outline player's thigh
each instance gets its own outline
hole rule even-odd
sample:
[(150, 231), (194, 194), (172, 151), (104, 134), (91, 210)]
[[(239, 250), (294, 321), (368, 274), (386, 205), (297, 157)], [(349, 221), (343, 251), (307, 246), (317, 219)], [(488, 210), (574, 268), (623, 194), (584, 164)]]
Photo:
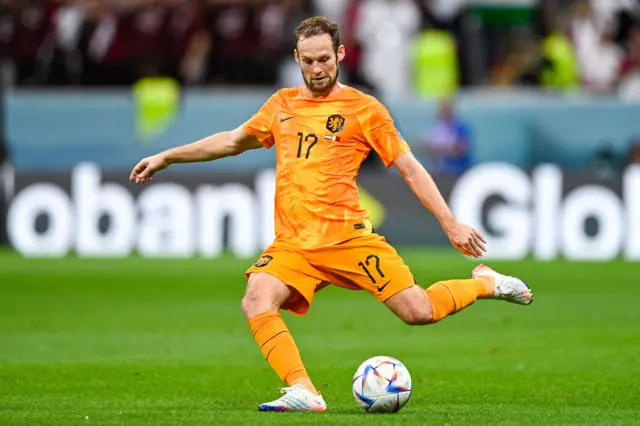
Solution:
[(408, 266), (392, 246), (382, 237), (376, 234), (368, 236), (357, 238), (333, 247), (314, 259), (313, 261), (323, 263), (322, 270), (325, 268), (329, 270), (333, 283), (343, 287), (365, 290), (379, 300), (383, 302), (399, 292), (411, 287), (416, 283)]
[(268, 283), (267, 279), (259, 279), (262, 274), (274, 277), (288, 287), (290, 294), (279, 308), (288, 310), (297, 315), (304, 315), (308, 310), (313, 300), (314, 293), (324, 286), (325, 277), (309, 263), (301, 253), (274, 244), (266, 250), (250, 268), (245, 273), (248, 280), (248, 289), (259, 293), (261, 282)]

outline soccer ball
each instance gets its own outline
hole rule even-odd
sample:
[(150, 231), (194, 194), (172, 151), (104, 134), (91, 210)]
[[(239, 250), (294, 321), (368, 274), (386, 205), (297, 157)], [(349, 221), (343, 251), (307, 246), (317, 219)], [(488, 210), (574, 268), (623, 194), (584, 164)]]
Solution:
[(392, 357), (384, 356), (378, 356), (369, 359), (362, 363), (355, 373), (352, 384), (352, 389), (356, 402), (366, 411), (372, 413), (394, 413), (400, 410), (408, 401), (411, 395), (412, 383), (408, 369), (398, 360)]

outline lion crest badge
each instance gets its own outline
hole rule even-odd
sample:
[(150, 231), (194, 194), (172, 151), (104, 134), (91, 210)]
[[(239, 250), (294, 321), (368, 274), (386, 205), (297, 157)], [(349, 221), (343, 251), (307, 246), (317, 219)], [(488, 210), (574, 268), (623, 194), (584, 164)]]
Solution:
[(269, 264), (273, 257), (268, 255), (263, 255), (258, 258), (258, 259), (254, 264), (255, 267), (263, 267)]
[(328, 117), (327, 121), (326, 128), (333, 133), (336, 133), (341, 131), (344, 129), (345, 119), (344, 117), (338, 114), (335, 114)]

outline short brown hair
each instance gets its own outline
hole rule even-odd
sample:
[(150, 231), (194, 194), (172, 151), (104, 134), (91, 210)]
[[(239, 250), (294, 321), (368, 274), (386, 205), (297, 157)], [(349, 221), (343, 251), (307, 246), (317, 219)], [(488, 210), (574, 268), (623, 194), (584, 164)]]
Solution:
[(337, 54), (340, 43), (340, 31), (338, 25), (330, 21), (325, 17), (319, 16), (311, 17), (306, 19), (300, 23), (295, 32), (296, 38), (296, 49), (301, 38), (307, 38), (319, 35), (328, 34), (331, 38), (334, 51)]

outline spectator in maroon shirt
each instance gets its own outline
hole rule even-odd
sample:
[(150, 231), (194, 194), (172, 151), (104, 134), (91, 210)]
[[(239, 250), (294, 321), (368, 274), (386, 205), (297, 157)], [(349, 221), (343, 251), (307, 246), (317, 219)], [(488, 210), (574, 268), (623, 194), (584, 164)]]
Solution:
[(123, 21), (130, 25), (128, 29), (131, 33), (131, 39), (127, 42), (130, 44), (132, 65), (134, 69), (134, 78), (142, 78), (151, 75), (161, 74), (166, 69), (167, 57), (164, 37), (166, 25), (170, 15), (167, 0), (138, 0), (133, 9), (125, 15)]
[(13, 0), (5, 2), (0, 2), (0, 61), (4, 61), (10, 58), (9, 50), (15, 33), (15, 21), (14, 17), (15, 11), (15, 6), (12, 6)]
[(54, 12), (51, 31), (48, 37), (45, 53), (47, 68), (46, 84), (59, 86), (60, 85), (79, 84), (82, 71), (82, 58), (79, 49), (79, 39), (85, 16), (85, 9), (81, 0), (59, 0), (59, 6)]
[(640, 69), (640, 25), (632, 28), (629, 34), (628, 51), (621, 64), (619, 75), (622, 80), (625, 77), (634, 70)]
[(87, 18), (83, 27), (80, 39), (80, 48), (83, 58), (83, 68), (82, 83), (86, 85), (102, 86), (129, 85), (135, 81), (135, 70), (131, 62), (135, 55), (135, 46), (132, 42), (134, 33), (131, 14), (118, 9), (104, 0), (86, 0)]
[(273, 85), (277, 82), (279, 66), (286, 55), (290, 56), (293, 49), (290, 47), (293, 31), (287, 32), (291, 28), (295, 28), (299, 22), (298, 12), (302, 6), (299, 0), (264, 0), (255, 6), (252, 24), (255, 28), (257, 39), (257, 49), (252, 56), (253, 62), (252, 68), (255, 72), (253, 83), (264, 85)]
[(217, 0), (210, 2), (208, 10), (208, 24), (213, 44), (212, 53), (210, 57), (209, 78), (215, 82), (221, 82), (239, 84), (250, 84), (253, 80), (254, 72), (252, 68), (252, 56), (258, 52), (258, 40), (259, 36), (253, 20), (255, 14), (256, 4), (248, 2), (229, 0)]
[(190, 84), (202, 83), (205, 76), (208, 55), (211, 49), (211, 37), (207, 29), (206, 14), (201, 0), (184, 0), (174, 6), (166, 23), (164, 33), (167, 74), (181, 82)]
[(8, 54), (15, 64), (17, 84), (35, 84), (43, 82), (43, 65), (42, 50), (52, 27), (52, 16), (57, 6), (54, 2), (42, 0), (10, 0), (9, 7), (10, 19), (4, 22), (11, 27), (6, 30), (11, 32), (8, 39)]
[(346, 51), (348, 52), (342, 65), (345, 69), (350, 84), (360, 87), (363, 90), (375, 96), (375, 88), (366, 78), (363, 74), (360, 68), (362, 53), (362, 49), (356, 37), (356, 27), (358, 23), (362, 0), (350, 0), (347, 4), (344, 15), (344, 20), (343, 39)]

